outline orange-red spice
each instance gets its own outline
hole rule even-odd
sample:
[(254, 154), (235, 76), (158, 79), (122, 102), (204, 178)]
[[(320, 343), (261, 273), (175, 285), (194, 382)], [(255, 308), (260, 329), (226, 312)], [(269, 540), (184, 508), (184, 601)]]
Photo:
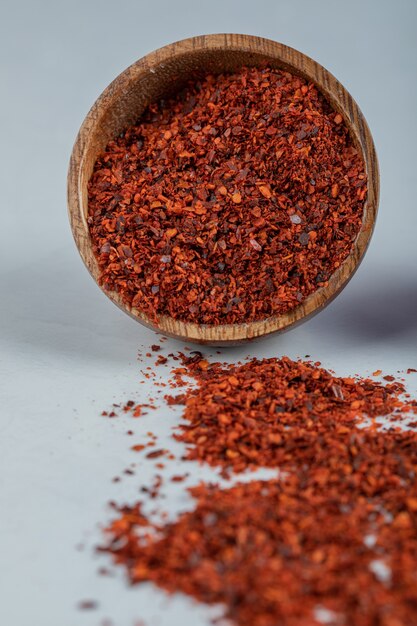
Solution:
[[(416, 514), (417, 492), (415, 481), (407, 480), (404, 486), (402, 461), (407, 460), (406, 468), (415, 467), (417, 454), (405, 445), (397, 445), (391, 453), (380, 450), (381, 461), (387, 462), (391, 477), (385, 472), (372, 496), (361, 485), (367, 486), (366, 476), (350, 464), (342, 473), (333, 470), (331, 481), (313, 465), (311, 474), (293, 474), (281, 480), (255, 481), (224, 490), (212, 485), (203, 485), (191, 491), (197, 499), (195, 510), (180, 516), (176, 522), (148, 529), (149, 523), (138, 506), (123, 509), (108, 530), (112, 539), (107, 548), (113, 555), (116, 562), (125, 565), (132, 583), (151, 581), (170, 592), (184, 592), (207, 604), (220, 603), (224, 606), (224, 616), (238, 626), (311, 626), (324, 623), (319, 618), (325, 615), (327, 624), (349, 626), (412, 626), (417, 621), (417, 553)], [(352, 481), (345, 485), (347, 468), (353, 470)]]
[[(174, 523), (154, 525), (143, 514), (140, 503), (119, 509), (119, 516), (108, 528), (109, 541), (104, 549), (112, 553), (116, 562), (124, 565), (132, 582), (152, 581), (170, 592), (182, 591), (206, 603), (222, 603), (225, 617), (238, 626), (311, 626), (325, 623), (336, 626), (413, 626), (417, 619), (417, 432), (404, 429), (406, 414), (417, 412), (417, 402), (403, 399), (404, 386), (394, 381), (384, 385), (368, 379), (335, 376), (316, 365), (287, 358), (256, 360), (240, 365), (209, 364), (199, 353), (183, 359), (183, 367), (177, 369), (179, 379), (186, 373), (197, 378), (197, 388), (188, 390), (178, 400), (185, 404), (185, 423), (175, 437), (188, 444), (187, 459), (199, 459), (228, 472), (267, 466), (280, 470), (275, 479), (239, 484), (228, 489), (205, 484), (191, 490), (197, 501), (193, 511), (182, 514)], [(391, 427), (384, 431), (376, 427), (375, 417), (386, 416)]]
[(417, 401), (403, 401), (400, 396), (405, 387), (398, 381), (383, 385), (370, 379), (334, 376), (324, 369), (308, 362), (294, 361), (288, 358), (253, 359), (242, 365), (223, 365), (217, 362), (207, 367), (207, 361), (198, 354), (191, 357), (182, 357), (188, 372), (201, 383), (179, 399), (185, 404), (184, 421), (175, 437), (188, 445), (186, 459), (198, 460), (237, 472), (261, 466), (282, 467), (297, 461), (299, 455), (301, 462), (321, 454), (331, 454), (338, 447), (336, 443), (357, 435), (356, 426), (365, 419), (386, 415), (395, 420), (405, 411), (417, 411)]
[(89, 227), (94, 251), (100, 267), (102, 286), (119, 293), (125, 303), (155, 318), (165, 313), (177, 319), (214, 324), (252, 321), (290, 310), (323, 285), (347, 257), (360, 228), (368, 186), (363, 160), (354, 146), (341, 115), (336, 113), (314, 85), (285, 71), (267, 68), (244, 68), (233, 75), (210, 76), (190, 84), (172, 99), (150, 105), (141, 119), (110, 143), (97, 161), (89, 185)]

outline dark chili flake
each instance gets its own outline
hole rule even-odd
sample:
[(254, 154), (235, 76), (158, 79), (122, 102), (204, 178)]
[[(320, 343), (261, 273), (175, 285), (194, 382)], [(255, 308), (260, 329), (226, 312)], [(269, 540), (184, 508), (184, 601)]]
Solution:
[(110, 142), (95, 164), (88, 191), (90, 233), (104, 289), (117, 291), (124, 302), (155, 319), (162, 313), (184, 321), (212, 324), (247, 322), (287, 312), (300, 304), (306, 297), (327, 284), (327, 280), (348, 256), (360, 227), (368, 187), (363, 160), (353, 144), (341, 114), (335, 112), (313, 83), (278, 69), (243, 68), (235, 74), (210, 76), (190, 84), (173, 98), (149, 106), (138, 123)]
[(93, 600), (83, 600), (78, 603), (78, 608), (81, 610), (94, 610), (98, 608), (98, 604), (97, 601)]
[(163, 455), (166, 454), (167, 451), (163, 449), (159, 449), (148, 453), (146, 456), (146, 458), (151, 459), (158, 458)]
[(185, 480), (189, 475), (187, 472), (186, 474), (180, 475), (175, 475), (171, 477), (171, 482), (181, 482)]

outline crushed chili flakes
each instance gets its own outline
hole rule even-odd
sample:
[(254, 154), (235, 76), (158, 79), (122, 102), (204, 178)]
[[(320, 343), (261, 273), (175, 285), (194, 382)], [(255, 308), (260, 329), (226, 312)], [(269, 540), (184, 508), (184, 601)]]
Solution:
[(398, 382), (384, 384), (367, 379), (339, 378), (322, 368), (307, 362), (291, 360), (287, 357), (258, 360), (254, 359), (241, 365), (215, 363), (201, 370), (199, 355), (182, 359), (189, 373), (201, 383), (197, 387), (189, 389), (182, 400), (186, 404), (183, 416), (185, 422), (179, 426), (175, 438), (188, 445), (186, 459), (198, 460), (222, 467), (226, 471), (241, 471), (259, 466), (286, 467), (296, 461), (305, 462), (314, 457), (319, 458), (341, 453), (338, 449), (353, 438), (359, 438), (361, 446), (366, 444), (367, 431), (357, 431), (354, 426), (369, 418), (389, 415), (392, 421), (399, 418), (404, 411), (417, 412), (417, 401), (404, 401), (400, 396), (405, 390), (403, 384)]
[(169, 406), (178, 405), (184, 405), (186, 402), (186, 394), (178, 394), (175, 396), (169, 394), (165, 394), (164, 398), (166, 402)]
[(267, 68), (243, 68), (234, 74), (205, 77), (192, 83), (171, 99), (150, 105), (138, 123), (110, 142), (95, 164), (88, 190), (90, 236), (101, 273), (100, 280), (105, 289), (117, 291), (127, 306), (135, 307), (154, 319), (162, 313), (185, 321), (213, 324), (246, 322), (288, 312), (326, 283), (349, 254), (360, 228), (367, 191), (367, 179), (363, 159), (355, 148), (341, 115), (335, 112), (314, 84), (284, 71)]
[[(338, 377), (311, 362), (293, 361), (287, 357), (249, 361), (235, 366), (208, 362), (200, 352), (181, 356), (180, 378), (185, 374), (196, 379), (197, 387), (188, 386), (180, 401), (185, 404), (184, 419), (175, 436), (187, 445), (186, 460), (198, 459), (230, 473), (267, 466), (278, 469), (276, 479), (237, 484), (225, 490), (214, 484), (202, 484), (189, 490), (195, 499), (194, 510), (181, 514), (175, 522), (152, 522), (143, 512), (141, 503), (118, 509), (118, 516), (107, 529), (107, 543), (102, 549), (112, 554), (115, 562), (125, 566), (132, 583), (151, 581), (169, 592), (183, 592), (207, 604), (222, 604), (225, 618), (238, 626), (311, 626), (325, 623), (334, 626), (409, 626), (417, 621), (417, 432), (403, 429), (402, 416), (417, 413), (417, 401), (404, 399), (404, 384), (389, 380), (388, 385), (358, 377)], [(163, 481), (158, 475), (152, 487), (144, 491), (156, 499)], [(376, 427), (375, 417), (384, 416), (391, 422), (388, 431)], [(170, 481), (179, 482), (186, 476), (174, 475)]]
[(110, 541), (107, 547), (117, 563), (125, 564), (132, 583), (151, 581), (171, 592), (182, 591), (208, 604), (221, 603), (224, 607), (225, 618), (240, 626), (309, 626), (322, 623), (323, 609), (330, 618), (326, 623), (336, 625), (372, 626), (376, 624), (408, 626), (417, 622), (416, 586), (417, 582), (416, 483), (412, 476), (403, 474), (413, 471), (417, 462), (416, 449), (399, 442), (391, 452), (380, 451), (379, 467), (387, 460), (389, 465), (371, 493), (359, 465), (352, 461), (339, 472), (329, 462), (327, 478), (322, 467), (313, 465), (310, 470), (292, 474), (281, 480), (255, 481), (223, 490), (213, 485), (202, 485), (190, 491), (197, 500), (194, 510), (181, 515), (176, 522), (156, 527), (147, 533), (148, 520), (143, 516), (139, 505), (124, 509), (108, 530)]

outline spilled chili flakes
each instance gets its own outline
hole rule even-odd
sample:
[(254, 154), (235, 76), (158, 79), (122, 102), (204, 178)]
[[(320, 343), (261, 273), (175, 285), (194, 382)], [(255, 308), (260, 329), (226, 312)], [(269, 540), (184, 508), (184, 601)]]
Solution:
[(136, 308), (155, 319), (162, 313), (185, 321), (212, 324), (247, 322), (287, 312), (327, 282), (349, 254), (360, 229), (368, 182), (362, 157), (355, 148), (341, 115), (335, 112), (313, 83), (284, 71), (267, 68), (243, 68), (235, 74), (205, 77), (192, 83), (170, 100), (150, 105), (139, 122), (110, 143), (95, 164), (88, 190), (90, 236), (101, 273), (100, 280), (105, 289), (117, 291), (127, 306)]
[[(225, 618), (238, 626), (311, 626), (325, 623), (335, 626), (411, 626), (417, 622), (417, 432), (403, 428), (402, 417), (417, 412), (417, 402), (403, 400), (404, 386), (396, 381), (384, 384), (367, 379), (335, 376), (315, 364), (283, 358), (258, 360), (236, 365), (209, 363), (201, 368), (202, 354), (182, 358), (181, 376), (185, 372), (196, 379), (197, 387), (188, 388), (181, 399), (185, 403), (184, 420), (175, 436), (187, 445), (186, 459), (203, 461), (228, 473), (268, 466), (277, 470), (276, 477), (266, 481), (257, 480), (222, 489), (218, 485), (202, 484), (190, 490), (196, 501), (194, 509), (180, 515), (175, 522), (152, 523), (143, 512), (141, 503), (118, 509), (118, 516), (107, 529), (108, 542), (102, 549), (112, 554), (115, 562), (124, 565), (132, 582), (152, 581), (169, 592), (184, 592), (207, 604), (222, 604)], [(389, 430), (381, 430), (374, 421), (380, 415), (389, 419)], [(162, 481), (158, 477), (149, 495), (155, 499)], [(183, 477), (172, 476), (174, 482)]]
[(188, 445), (186, 459), (199, 460), (237, 472), (261, 466), (284, 467), (298, 460), (305, 462), (310, 458), (334, 453), (342, 443), (352, 437), (366, 437), (368, 431), (351, 432), (352, 427), (366, 419), (389, 415), (394, 420), (404, 410), (417, 412), (416, 401), (406, 402), (398, 396), (404, 392), (404, 385), (395, 382), (384, 385), (368, 379), (337, 378), (321, 367), (300, 361), (293, 361), (287, 357), (260, 360), (254, 359), (242, 365), (224, 366), (218, 362), (203, 370), (199, 367), (199, 357), (189, 358), (183, 357), (189, 371), (200, 383), (196, 388), (188, 390), (185, 396), (184, 424), (180, 425), (175, 438)]
[(178, 405), (184, 405), (186, 402), (186, 394), (179, 394), (175, 396), (169, 395), (171, 394), (165, 394), (164, 398), (166, 402), (169, 406)]
[[(329, 619), (326, 623), (361, 626), (377, 624), (411, 626), (417, 617), (416, 583), (417, 545), (415, 512), (403, 508), (407, 488), (411, 487), (415, 496), (417, 487), (409, 479), (398, 495), (393, 494), (402, 481), (400, 464), (389, 466), (395, 473), (388, 480), (380, 482), (381, 495), (370, 496), (354, 478), (359, 478), (359, 472), (345, 485), (346, 474), (335, 472), (331, 481), (323, 480), (318, 468), (313, 467), (312, 476), (307, 472), (274, 481), (255, 481), (224, 490), (212, 485), (202, 485), (191, 490), (197, 502), (194, 510), (180, 516), (176, 522), (157, 528), (158, 540), (145, 533), (139, 542), (138, 528), (147, 524), (138, 506), (126, 510), (109, 528), (112, 540), (108, 547), (117, 562), (126, 565), (131, 582), (151, 581), (171, 592), (182, 591), (208, 604), (217, 603), (224, 605), (225, 618), (241, 626), (309, 626), (322, 623), (319, 617), (325, 612)], [(405, 454), (409, 468), (417, 462), (415, 450)]]

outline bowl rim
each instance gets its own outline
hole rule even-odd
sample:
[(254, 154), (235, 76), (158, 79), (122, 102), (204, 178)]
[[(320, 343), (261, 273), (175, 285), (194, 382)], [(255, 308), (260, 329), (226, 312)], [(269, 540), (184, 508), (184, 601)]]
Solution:
[[(317, 313), (333, 300), (347, 284), (357, 269), (368, 247), (374, 228), (379, 199), (379, 166), (374, 143), (367, 123), (358, 105), (344, 86), (324, 67), (306, 55), (284, 44), (257, 36), (226, 33), (189, 37), (148, 53), (122, 71), (104, 90), (87, 113), (76, 138), (69, 163), (67, 191), (68, 211), (73, 236), (80, 254), (88, 270), (103, 292), (120, 308), (136, 320), (160, 333), (187, 341), (215, 345), (230, 345), (278, 332), (286, 331)], [(158, 315), (157, 322), (137, 309), (128, 307), (116, 292), (106, 290), (98, 283), (99, 269), (92, 248), (86, 216), (87, 207), (83, 197), (85, 165), (85, 159), (92, 133), (98, 129), (111, 102), (121, 98), (127, 89), (151, 73), (155, 74), (168, 61), (181, 57), (225, 50), (268, 58), (275, 64), (313, 81), (335, 110), (341, 114), (355, 143), (362, 153), (368, 178), (368, 190), (364, 210), (362, 225), (349, 255), (331, 276), (326, 287), (319, 288), (293, 309), (282, 315), (276, 315), (260, 320), (235, 324), (208, 325), (181, 321), (165, 315)]]

